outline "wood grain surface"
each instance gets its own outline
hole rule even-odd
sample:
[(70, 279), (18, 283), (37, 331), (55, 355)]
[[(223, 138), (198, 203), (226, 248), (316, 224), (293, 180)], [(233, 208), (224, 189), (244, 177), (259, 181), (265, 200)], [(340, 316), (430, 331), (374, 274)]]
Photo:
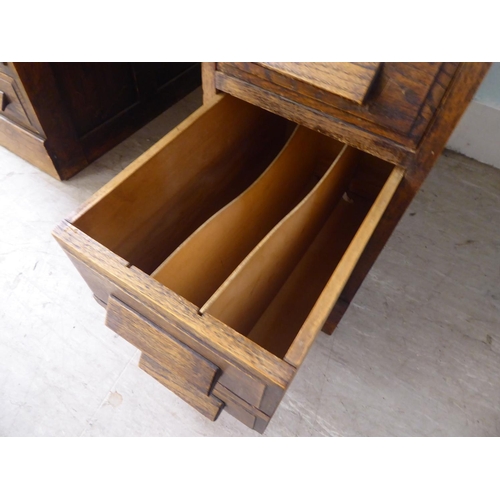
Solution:
[(443, 96), (450, 81), (458, 67), (458, 63), (383, 63), (367, 100), (363, 105), (351, 101), (333, 93), (265, 67), (257, 63), (217, 63), (216, 78), (232, 77), (241, 83), (245, 82), (272, 93), (275, 99), (282, 102), (289, 101), (314, 110), (322, 115), (341, 120), (346, 125), (357, 125), (353, 135), (362, 130), (368, 132), (373, 136), (384, 137), (411, 149), (415, 148), (423, 133), (423, 121), (428, 124), (432, 115), (429, 111), (435, 108)]
[(265, 68), (272, 69), (287, 76), (306, 83), (325, 91), (341, 96), (357, 103), (362, 104), (381, 66), (381, 63), (321, 62), (296, 62), (292, 63), (282, 62), (260, 62), (259, 64)]

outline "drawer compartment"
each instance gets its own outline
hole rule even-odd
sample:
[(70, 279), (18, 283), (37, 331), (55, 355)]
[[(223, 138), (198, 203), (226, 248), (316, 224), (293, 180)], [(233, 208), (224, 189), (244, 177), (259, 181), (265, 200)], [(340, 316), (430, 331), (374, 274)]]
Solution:
[[(318, 323), (310, 314), (333, 273), (348, 277), (402, 177), (402, 169), (388, 167), (386, 184), (374, 202), (351, 190), (349, 186), (356, 177), (361, 178), (370, 166), (369, 159), (358, 151), (346, 146), (320, 182), (298, 206), (293, 210), (262, 240), (201, 309), (202, 314), (209, 313), (277, 356), (292, 362), (296, 367), (303, 361), (303, 355), (298, 361), (293, 354), (290, 359), (285, 356), (300, 330), (305, 322)], [(321, 327), (343, 288), (337, 285), (338, 294), (325, 294), (327, 304), (325, 308), (316, 310), (315, 315), (325, 316), (316, 329)]]
[(306, 128), (298, 127), (276, 158), (260, 177), (244, 192), (212, 217), (200, 227), (179, 247), (166, 260), (152, 275), (156, 279), (169, 288), (198, 306), (202, 306), (267, 233), (296, 205), (307, 195), (342, 149), (342, 144), (322, 136)]
[(401, 180), (404, 170), (229, 96), (219, 96), (185, 121), (90, 199), (71, 219), (57, 227), (53, 233), (103, 305), (107, 305), (107, 325), (144, 352), (139, 366), (206, 416), (214, 420), (222, 408), (260, 433), (264, 430), (337, 299)]
[(124, 172), (124, 177), (118, 176), (100, 199), (81, 214), (75, 222), (75, 226), (136, 267), (148, 273), (153, 271), (189, 236), (211, 216), (237, 196), (255, 181), (281, 149), (294, 128), (290, 122), (261, 109), (234, 99), (222, 99), (213, 105), (194, 114), (136, 162), (135, 167)]

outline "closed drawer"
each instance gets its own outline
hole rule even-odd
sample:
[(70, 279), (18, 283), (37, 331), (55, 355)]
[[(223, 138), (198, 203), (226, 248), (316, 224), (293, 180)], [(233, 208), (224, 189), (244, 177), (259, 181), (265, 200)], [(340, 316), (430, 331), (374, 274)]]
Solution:
[(107, 325), (142, 350), (141, 367), (212, 420), (222, 408), (260, 433), (264, 430), (330, 312), (393, 195), (405, 171), (400, 168), (230, 96), (219, 96), (194, 114), (92, 197), (72, 218), (53, 232), (101, 303), (107, 304)]
[(383, 144), (387, 149), (387, 158), (397, 158), (398, 154), (415, 150), (434, 114), (459, 64), (457, 63), (231, 63), (216, 63), (216, 87), (222, 90), (308, 126), (319, 126), (323, 132), (346, 141), (356, 146), (361, 137), (379, 147)]
[(18, 124), (30, 127), (31, 125), (29, 118), (20, 100), (14, 79), (8, 75), (0, 72), (0, 116), (3, 116)]

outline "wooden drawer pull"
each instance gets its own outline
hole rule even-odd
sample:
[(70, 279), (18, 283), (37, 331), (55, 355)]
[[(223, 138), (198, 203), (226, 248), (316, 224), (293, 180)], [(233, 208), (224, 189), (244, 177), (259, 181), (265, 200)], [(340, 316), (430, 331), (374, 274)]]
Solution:
[(294, 79), (311, 85), (319, 89), (335, 94), (359, 104), (363, 104), (370, 88), (373, 84), (381, 67), (381, 63), (371, 62), (360, 63), (355, 62), (261, 62), (260, 65)]
[(155, 360), (169, 371), (171, 379), (176, 386), (183, 387), (190, 391), (194, 390), (201, 396), (208, 396), (220, 374), (220, 369), (211, 362), (181, 342), (112, 295), (109, 299), (107, 308), (106, 325), (145, 354)]
[(7, 97), (6, 97), (4, 92), (0, 91), (0, 111), (4, 111), (7, 105)]

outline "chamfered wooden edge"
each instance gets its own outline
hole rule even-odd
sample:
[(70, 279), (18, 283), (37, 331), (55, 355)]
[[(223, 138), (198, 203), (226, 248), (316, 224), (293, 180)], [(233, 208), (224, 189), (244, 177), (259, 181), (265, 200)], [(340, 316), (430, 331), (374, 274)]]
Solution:
[(216, 62), (202, 62), (201, 66), (203, 97), (203, 103), (207, 104), (216, 96), (217, 90), (215, 86), (215, 80)]
[(90, 267), (154, 311), (160, 316), (168, 315), (168, 321), (172, 321), (187, 334), (233, 361), (235, 365), (264, 381), (285, 391), (296, 372), (295, 368), (262, 348), (210, 315), (200, 316), (195, 306), (184, 300), (152, 278), (134, 267), (128, 267), (128, 263), (64, 220), (54, 230), (52, 234), (66, 252)]
[(353, 269), (361, 255), (365, 247), (403, 177), (405, 171), (402, 167), (395, 166), (389, 177), (343, 256), (303, 325), (300, 329), (291, 346), (287, 352), (284, 359), (295, 367), (300, 367), (322, 326), (327, 319), (333, 306), (339, 297)]

